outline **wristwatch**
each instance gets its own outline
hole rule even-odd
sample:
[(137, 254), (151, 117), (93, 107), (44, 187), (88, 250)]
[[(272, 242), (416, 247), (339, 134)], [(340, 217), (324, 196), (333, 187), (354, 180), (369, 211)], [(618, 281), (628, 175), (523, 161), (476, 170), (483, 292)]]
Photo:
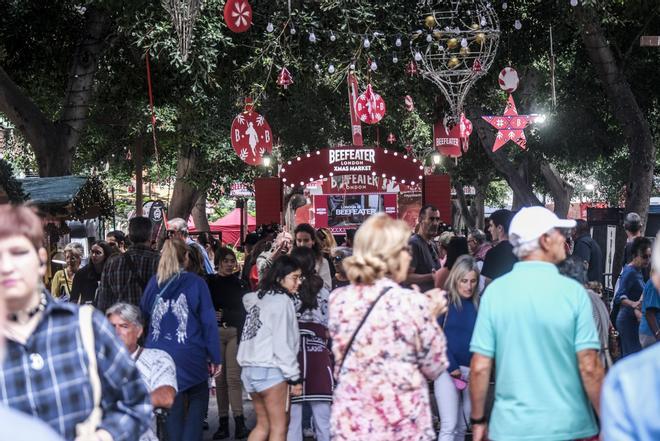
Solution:
[(470, 424), (473, 425), (477, 425), (484, 424), (487, 422), (487, 418), (485, 415), (480, 418), (476, 418), (470, 417)]

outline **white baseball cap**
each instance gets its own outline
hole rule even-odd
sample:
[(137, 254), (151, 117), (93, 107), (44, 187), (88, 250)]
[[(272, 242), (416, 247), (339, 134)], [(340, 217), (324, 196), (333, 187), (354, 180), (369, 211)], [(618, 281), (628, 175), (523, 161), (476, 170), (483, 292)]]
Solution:
[(512, 219), (509, 230), (509, 235), (512, 242), (521, 243), (529, 242), (539, 238), (544, 234), (555, 228), (574, 228), (577, 221), (569, 219), (559, 219), (553, 212), (543, 207), (535, 206), (522, 208)]

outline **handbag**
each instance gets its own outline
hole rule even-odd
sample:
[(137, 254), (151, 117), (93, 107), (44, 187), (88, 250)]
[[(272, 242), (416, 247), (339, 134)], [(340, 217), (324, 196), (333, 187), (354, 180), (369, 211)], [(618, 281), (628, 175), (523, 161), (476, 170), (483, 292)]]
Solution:
[(97, 361), (95, 349), (95, 340), (92, 322), (92, 316), (94, 309), (91, 305), (82, 305), (79, 310), (79, 327), (84, 350), (88, 359), (88, 370), (89, 378), (92, 389), (93, 407), (92, 411), (86, 420), (76, 425), (76, 436), (75, 441), (97, 441), (96, 430), (101, 423), (103, 412), (100, 406), (102, 393), (101, 386), (101, 382), (98, 374)]
[[(358, 325), (350, 338), (338, 367), (337, 373), (341, 372), (344, 363), (349, 354), (352, 347), (354, 341), (358, 333), (373, 309), (378, 302), (383, 296), (387, 292), (392, 288), (390, 287), (385, 287), (376, 299), (370, 306), (366, 313), (363, 317), (361, 321)], [(335, 384), (337, 385), (339, 382), (339, 378), (335, 378)]]

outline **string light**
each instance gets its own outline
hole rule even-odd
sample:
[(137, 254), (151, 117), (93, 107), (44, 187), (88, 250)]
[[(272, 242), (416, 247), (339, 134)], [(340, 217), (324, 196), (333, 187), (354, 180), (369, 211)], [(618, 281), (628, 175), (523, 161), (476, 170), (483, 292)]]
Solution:
[(317, 39), (315, 33), (312, 31), (309, 35), (308, 40), (309, 38), (309, 42), (314, 43), (318, 40)]
[(414, 57), (415, 61), (420, 61), (422, 60), (422, 56), (420, 52), (418, 50), (416, 53), (415, 51)]
[(335, 68), (333, 64), (330, 64), (328, 68), (328, 72), (331, 74), (334, 74), (335, 72)]
[(570, 0), (570, 4), (572, 7), (576, 7), (578, 4), (578, 0)]
[(370, 41), (369, 40), (366, 36), (363, 42), (363, 46), (365, 49), (369, 49), (371, 45)]
[(426, 39), (427, 42), (430, 43), (433, 41), (433, 38), (431, 34), (427, 34)]
[(502, 9), (505, 10), (509, 7), (508, 6), (507, 2), (503, 2), (502, 5)]
[(296, 30), (294, 26), (292, 25), (290, 29), (290, 33), (291, 35), (295, 35), (296, 34)]
[(396, 47), (400, 47), (402, 46), (402, 42), (400, 37), (397, 37), (396, 42), (395, 40), (395, 45)]
[(370, 67), (370, 68), (372, 71), (376, 71), (378, 68), (376, 61), (372, 61)]
[(336, 40), (336, 35), (332, 32), (331, 31), (330, 40), (330, 41), (335, 42)]
[(522, 23), (517, 18), (514, 23), (514, 27), (516, 30), (520, 30), (522, 27)]
[(270, 21), (267, 25), (266, 29), (268, 33), (272, 33), (274, 30), (274, 26)]
[(395, 54), (394, 53), (392, 60), (393, 63), (396, 64), (397, 64), (399, 60), (398, 59), (397, 55)]

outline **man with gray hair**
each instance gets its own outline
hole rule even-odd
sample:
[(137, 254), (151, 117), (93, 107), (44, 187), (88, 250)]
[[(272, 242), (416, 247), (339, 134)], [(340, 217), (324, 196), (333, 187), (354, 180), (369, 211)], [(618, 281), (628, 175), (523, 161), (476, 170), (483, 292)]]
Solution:
[(631, 212), (624, 217), (624, 229), (626, 233), (626, 244), (624, 250), (623, 264), (624, 266), (632, 261), (633, 257), (632, 252), (632, 243), (634, 239), (643, 235), (642, 220), (639, 214)]
[[(577, 282), (559, 274), (556, 264), (566, 259), (564, 234), (576, 224), (571, 220), (562, 220), (542, 206), (521, 209), (510, 223), (509, 238), (519, 262), (514, 265), (513, 270), (490, 283), (482, 299), (470, 346), (473, 354), (470, 371), (471, 420), (474, 441), (485, 440), (487, 430), (489, 439), (524, 440), (534, 439), (553, 440), (597, 440), (598, 428), (592, 408), (598, 410), (603, 371), (598, 355), (600, 344), (592, 315), (592, 307), (585, 289)], [(485, 401), (493, 362), (497, 365), (495, 385), (495, 401), (490, 421), (486, 420)]]
[(187, 223), (183, 218), (172, 218), (167, 223), (167, 238), (177, 238), (184, 241), (187, 245), (196, 247), (201, 253), (204, 259), (204, 267), (206, 274), (215, 274), (214, 268), (204, 247), (190, 238)]
[[(115, 330), (118, 336), (126, 346), (140, 373), (150, 393), (153, 409), (163, 408), (168, 409), (172, 407), (177, 391), (176, 368), (173, 360), (167, 352), (157, 349), (140, 347), (137, 342), (143, 333), (143, 323), (141, 311), (137, 306), (125, 303), (117, 303), (109, 308), (106, 312), (106, 316)], [(140, 437), (140, 441), (158, 441), (156, 427), (155, 416), (150, 428)]]

